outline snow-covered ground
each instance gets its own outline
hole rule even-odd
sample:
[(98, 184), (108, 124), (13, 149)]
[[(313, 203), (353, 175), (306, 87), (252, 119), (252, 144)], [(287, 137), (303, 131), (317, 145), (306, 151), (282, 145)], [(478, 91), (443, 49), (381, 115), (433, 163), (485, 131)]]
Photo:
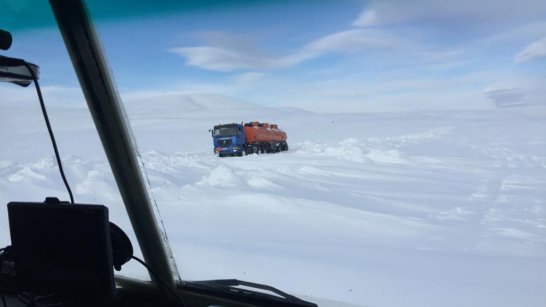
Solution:
[[(355, 114), (316, 114), (292, 108), (268, 108), (214, 95), (172, 95), (131, 101), (126, 105), (154, 198), (157, 202), (182, 278), (191, 280), (234, 278), (269, 284), (307, 299), (323, 298), (364, 306), (544, 306), (546, 294), (546, 110), (537, 106), (479, 111)], [(41, 201), (46, 196), (66, 197), (38, 106), (5, 105), (0, 106), (0, 198), (4, 204), (12, 200)], [(51, 107), (50, 113), (69, 180), (79, 203), (102, 203), (109, 206), (112, 220), (126, 230), (136, 243), (106, 160), (86, 109)], [(290, 151), (271, 155), (259, 155), (221, 159), (213, 155), (209, 129), (216, 124), (251, 120), (271, 121), (288, 132)], [(0, 243), (9, 244), (6, 210), (3, 205), (0, 209)], [(145, 270), (131, 263), (122, 272), (128, 276), (146, 277)]]

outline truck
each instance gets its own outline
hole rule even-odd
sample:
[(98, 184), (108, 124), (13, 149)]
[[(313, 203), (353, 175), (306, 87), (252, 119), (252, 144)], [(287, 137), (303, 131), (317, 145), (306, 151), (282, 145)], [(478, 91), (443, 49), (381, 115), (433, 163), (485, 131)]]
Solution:
[(246, 123), (236, 123), (217, 125), (210, 130), (213, 138), (214, 153), (221, 157), (230, 156), (239, 156), (264, 153), (274, 153), (288, 150), (287, 138), (287, 134), (275, 124), (262, 123), (255, 121)]

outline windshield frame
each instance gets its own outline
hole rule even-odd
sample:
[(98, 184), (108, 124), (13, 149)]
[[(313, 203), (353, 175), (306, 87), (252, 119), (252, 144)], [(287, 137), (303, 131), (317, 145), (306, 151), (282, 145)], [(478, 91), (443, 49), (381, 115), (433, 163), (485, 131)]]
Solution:
[(83, 1), (75, 1), (51, 0), (50, 3), (75, 71), (111, 168), (145, 261), (156, 274), (150, 274), (152, 282), (158, 285), (164, 283), (171, 287), (175, 284), (175, 276), (179, 276), (174, 262), (172, 258), (172, 253), (165, 234), (161, 230), (156, 219), (150, 197), (144, 181), (137, 157), (134, 138), (127, 117), (104, 54), (90, 15)]

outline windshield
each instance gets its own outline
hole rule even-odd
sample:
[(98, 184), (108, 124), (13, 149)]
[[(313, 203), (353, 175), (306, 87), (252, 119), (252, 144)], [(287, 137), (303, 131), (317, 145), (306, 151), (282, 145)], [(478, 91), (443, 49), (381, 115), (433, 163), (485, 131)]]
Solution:
[(213, 135), (214, 137), (229, 136), (233, 136), (238, 134), (238, 129), (236, 125), (232, 125), (228, 126), (215, 126), (214, 128)]
[[(324, 306), (542, 306), (546, 298), (546, 40), (546, 5), (544, 1), (395, 1), (181, 1), (167, 5), (151, 1), (96, 1), (87, 2), (131, 125), (146, 186), (157, 209), (157, 219), (165, 231), (181, 280), (237, 279), (266, 284)], [(127, 232), (138, 256), (142, 256), (65, 47), (47, 3), (35, 6), (0, 0), (0, 29), (10, 30), (14, 37), (12, 48), (0, 54), (25, 59), (40, 66), (40, 79), (66, 172), (77, 203), (102, 203), (110, 209), (110, 219)], [(47, 195), (67, 199), (33, 89), (0, 83), (0, 205), (11, 201), (43, 201)], [(254, 122), (244, 143), (215, 149), (213, 137), (237, 135), (240, 122)], [(132, 261), (118, 274), (148, 280), (148, 272)], [(0, 206), (0, 243), (10, 244), (6, 207)]]

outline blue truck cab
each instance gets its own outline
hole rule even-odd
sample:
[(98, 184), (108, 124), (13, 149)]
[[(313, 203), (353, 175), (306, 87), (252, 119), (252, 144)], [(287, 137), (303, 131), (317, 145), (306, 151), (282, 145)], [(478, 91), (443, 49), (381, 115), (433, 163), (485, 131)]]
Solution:
[(234, 123), (232, 124), (227, 124), (214, 126), (214, 127), (211, 131), (213, 139), (214, 153), (217, 154), (221, 157), (228, 156), (242, 156), (246, 146), (246, 138), (243, 125)]

